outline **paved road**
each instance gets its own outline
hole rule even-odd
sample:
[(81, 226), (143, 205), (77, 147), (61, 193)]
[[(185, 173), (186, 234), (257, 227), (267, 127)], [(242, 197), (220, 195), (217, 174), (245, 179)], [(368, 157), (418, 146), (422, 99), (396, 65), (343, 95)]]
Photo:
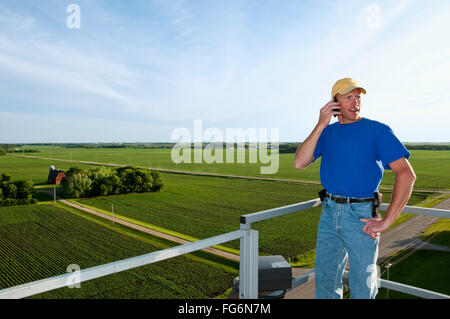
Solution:
[[(418, 239), (425, 229), (434, 224), (434, 223), (441, 218), (421, 215), (416, 215), (391, 230), (389, 230), (382, 234), (380, 239), (379, 254), (379, 262), (398, 251), (410, 248), (423, 249), (435, 249), (447, 251), (450, 251), (450, 247), (444, 247), (425, 243)], [(314, 299), (315, 289), (314, 277), (306, 283), (288, 292), (285, 297), (287, 299)], [(445, 209), (450, 209), (450, 198), (434, 206), (434, 208)], [(306, 273), (313, 269), (305, 269), (293, 268), (293, 276), (297, 277)]]

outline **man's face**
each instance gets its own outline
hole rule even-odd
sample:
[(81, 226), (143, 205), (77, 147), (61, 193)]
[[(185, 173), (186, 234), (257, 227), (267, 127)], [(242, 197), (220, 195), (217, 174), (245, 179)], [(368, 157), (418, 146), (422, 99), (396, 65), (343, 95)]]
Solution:
[(341, 115), (339, 117), (339, 123), (343, 124), (355, 122), (361, 119), (359, 115), (361, 102), (361, 96), (360, 98), (361, 93), (360, 89), (354, 89), (354, 90), (344, 95), (338, 94), (337, 93), (336, 97), (341, 107), (340, 110)]

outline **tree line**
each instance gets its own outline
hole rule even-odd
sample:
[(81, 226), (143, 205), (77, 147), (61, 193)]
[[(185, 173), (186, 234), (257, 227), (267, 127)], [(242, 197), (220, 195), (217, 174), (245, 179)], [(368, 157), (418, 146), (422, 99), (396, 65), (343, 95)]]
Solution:
[[(426, 143), (421, 144), (417, 143), (404, 143), (404, 146), (409, 150), (450, 150), (450, 144), (446, 143), (441, 143), (443, 144), (437, 143), (438, 144)], [(280, 144), (279, 147), (279, 152), (280, 154), (285, 153), (295, 153), (297, 149), (301, 143), (287, 143), (285, 144)]]
[(13, 182), (11, 181), (12, 175), (8, 173), (2, 173), (0, 179), (0, 207), (9, 206), (20, 205), (33, 204), (37, 203), (37, 199), (32, 197), (33, 193), (33, 183), (30, 181), (26, 181), (22, 180)]
[(113, 195), (125, 194), (135, 192), (139, 193), (144, 192), (154, 192), (164, 190), (165, 186), (158, 172), (132, 166), (121, 167), (113, 169), (106, 167), (93, 168), (86, 171), (76, 166), (71, 168), (66, 172), (66, 176), (61, 182), (65, 195), (74, 198)]
[(450, 150), (450, 144), (425, 144), (405, 143), (404, 146), (409, 150)]
[(1, 146), (0, 144), (0, 155), (5, 155), (8, 153), (37, 153), (41, 151), (37, 149), (19, 149), (13, 145), (6, 144), (2, 144)]

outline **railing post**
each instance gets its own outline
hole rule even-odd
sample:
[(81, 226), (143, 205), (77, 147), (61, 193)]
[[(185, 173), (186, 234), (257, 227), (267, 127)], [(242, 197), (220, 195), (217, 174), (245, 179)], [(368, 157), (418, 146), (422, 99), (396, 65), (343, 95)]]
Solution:
[(241, 230), (245, 230), (244, 235), (240, 240), (240, 258), (239, 291), (239, 299), (258, 299), (258, 231), (250, 229), (250, 225), (241, 224)]

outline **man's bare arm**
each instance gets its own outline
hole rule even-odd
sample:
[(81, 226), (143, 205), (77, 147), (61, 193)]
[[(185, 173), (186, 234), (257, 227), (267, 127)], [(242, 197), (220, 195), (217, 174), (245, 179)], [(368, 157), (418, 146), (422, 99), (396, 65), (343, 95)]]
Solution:
[(394, 186), (391, 201), (383, 219), (360, 219), (367, 223), (363, 228), (364, 232), (373, 237), (378, 232), (382, 232), (388, 229), (397, 218), (407, 203), (411, 195), (416, 176), (408, 160), (404, 156), (402, 158), (390, 163), (389, 165), (396, 177), (395, 178)]
[(322, 132), (324, 128), (323, 128), (318, 125), (316, 125), (312, 132), (302, 144), (298, 148), (295, 155), (294, 164), (295, 168), (300, 170), (304, 169), (313, 161), (314, 157), (313, 157), (316, 146)]
[(331, 99), (325, 106), (321, 108), (319, 120), (317, 124), (313, 130), (307, 138), (298, 148), (295, 155), (294, 163), (294, 167), (300, 170), (304, 169), (313, 161), (314, 157), (313, 157), (316, 146), (322, 132), (328, 125), (330, 121), (332, 115), (338, 115), (341, 113), (333, 110), (339, 108), (339, 104)]

